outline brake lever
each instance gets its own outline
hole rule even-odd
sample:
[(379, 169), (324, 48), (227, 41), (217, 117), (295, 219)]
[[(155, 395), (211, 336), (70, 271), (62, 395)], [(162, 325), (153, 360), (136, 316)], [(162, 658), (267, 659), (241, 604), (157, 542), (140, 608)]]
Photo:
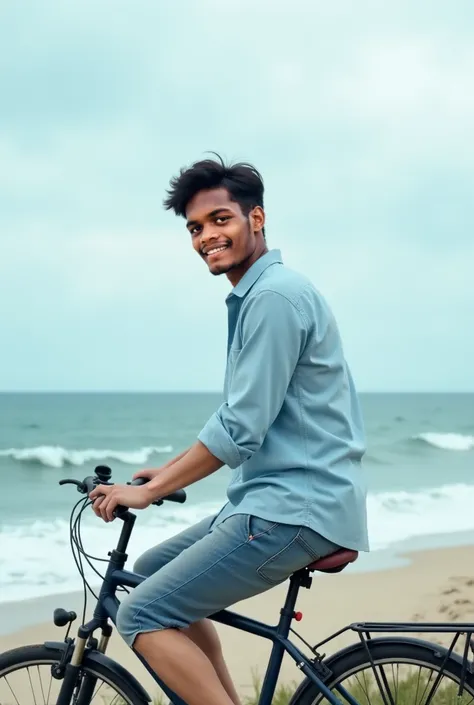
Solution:
[(86, 493), (86, 487), (84, 482), (83, 481), (79, 481), (75, 479), (63, 479), (59, 481), (59, 485), (73, 484), (77, 486), (77, 490), (82, 493)]
[(77, 487), (77, 491), (83, 494), (89, 495), (98, 484), (110, 484), (106, 482), (101, 483), (100, 479), (94, 476), (88, 476), (82, 481), (74, 479), (63, 479), (59, 481), (59, 485), (73, 484)]

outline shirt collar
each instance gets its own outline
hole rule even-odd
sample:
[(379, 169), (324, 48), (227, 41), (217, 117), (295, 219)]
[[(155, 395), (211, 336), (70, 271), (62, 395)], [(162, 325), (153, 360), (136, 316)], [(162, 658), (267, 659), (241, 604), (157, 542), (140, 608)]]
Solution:
[(281, 251), (278, 249), (272, 249), (255, 261), (235, 287), (230, 291), (229, 297), (233, 295), (243, 298), (248, 292), (265, 270), (270, 266), (276, 263), (282, 263)]

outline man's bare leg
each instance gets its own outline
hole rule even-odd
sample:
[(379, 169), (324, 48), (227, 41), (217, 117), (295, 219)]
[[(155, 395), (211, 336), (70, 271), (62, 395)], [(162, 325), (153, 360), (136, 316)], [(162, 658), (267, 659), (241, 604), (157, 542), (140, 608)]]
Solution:
[(234, 701), (230, 697), (220, 679), (215, 668), (208, 657), (190, 637), (183, 631), (175, 629), (166, 629), (158, 631), (141, 633), (135, 638), (134, 647), (145, 659), (150, 666), (165, 683), (181, 698), (189, 705), (234, 705)]
[(219, 678), (227, 693), (235, 705), (240, 705), (240, 700), (228, 670), (225, 662), (219, 637), (216, 629), (211, 620), (205, 619), (193, 624), (183, 631), (204, 653), (210, 660)]

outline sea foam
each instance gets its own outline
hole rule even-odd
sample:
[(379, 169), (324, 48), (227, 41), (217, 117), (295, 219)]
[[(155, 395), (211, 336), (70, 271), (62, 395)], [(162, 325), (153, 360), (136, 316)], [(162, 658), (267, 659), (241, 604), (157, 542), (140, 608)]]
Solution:
[(416, 438), (414, 439), (422, 441), (431, 446), (440, 449), (450, 451), (466, 451), (474, 449), (474, 436), (455, 433), (446, 433), (426, 432), (414, 437)]
[[(34, 521), (11, 526), (4, 525), (0, 531), (0, 601), (14, 600), (48, 594), (73, 591), (80, 588), (82, 584), (72, 557), (69, 542), (69, 525), (64, 519)], [(415, 491), (393, 491), (369, 494), (368, 501), (369, 531), (372, 551), (377, 551), (412, 538), (474, 530), (474, 485), (452, 484)], [(128, 568), (132, 568), (134, 560), (146, 549), (218, 510), (220, 505), (210, 502), (183, 506), (167, 504), (140, 512), (128, 550), (129, 557)], [(116, 545), (121, 523), (104, 524), (88, 510), (83, 521), (82, 536), (85, 549), (98, 557), (106, 557), (108, 551)], [(87, 573), (93, 586), (99, 583), (89, 569)], [(99, 571), (105, 564), (98, 564)]]
[(60, 468), (66, 466), (81, 466), (91, 461), (117, 461), (125, 464), (138, 465), (146, 463), (153, 454), (171, 453), (173, 449), (170, 445), (161, 447), (153, 446), (142, 447), (135, 450), (89, 449), (80, 450), (68, 449), (61, 446), (54, 446), (44, 445), (28, 448), (12, 448), (5, 450), (0, 450), (0, 457), (6, 457), (21, 462), (41, 465), (54, 468)]

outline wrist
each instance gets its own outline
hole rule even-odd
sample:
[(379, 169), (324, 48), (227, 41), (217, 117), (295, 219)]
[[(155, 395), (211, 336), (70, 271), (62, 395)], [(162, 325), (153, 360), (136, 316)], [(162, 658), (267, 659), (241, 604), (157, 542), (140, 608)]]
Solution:
[(162, 496), (158, 482), (156, 477), (149, 482), (143, 486), (148, 496), (151, 504)]

